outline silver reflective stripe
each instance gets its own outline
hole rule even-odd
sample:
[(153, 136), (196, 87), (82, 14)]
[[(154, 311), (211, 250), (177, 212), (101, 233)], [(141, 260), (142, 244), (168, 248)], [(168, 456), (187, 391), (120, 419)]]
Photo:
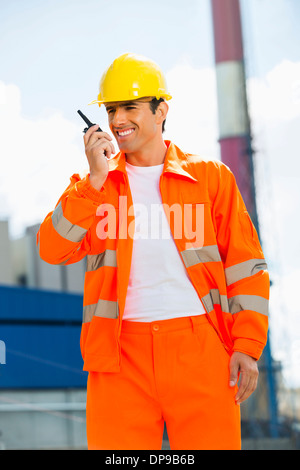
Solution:
[(72, 242), (79, 242), (83, 239), (87, 232), (87, 230), (77, 225), (74, 225), (64, 217), (62, 209), (61, 202), (60, 202), (55, 209), (52, 214), (52, 222), (55, 229), (59, 235), (68, 240)]
[(119, 314), (119, 309), (117, 301), (111, 301), (99, 299), (99, 301), (95, 304), (88, 305), (83, 308), (83, 323), (90, 322), (93, 316), (95, 316), (114, 319), (118, 318)]
[(254, 295), (246, 295), (240, 294), (229, 298), (225, 295), (220, 295), (219, 290), (217, 289), (211, 289), (209, 293), (201, 299), (206, 309), (207, 313), (209, 313), (214, 309), (214, 305), (216, 304), (220, 305), (223, 312), (234, 314), (244, 310), (251, 310), (262, 314), (268, 316), (269, 301), (263, 297)]
[(229, 313), (229, 309), (228, 300), (226, 295), (220, 295), (219, 290), (217, 289), (211, 289), (209, 293), (201, 299), (206, 309), (207, 313), (210, 313), (214, 308), (214, 304), (216, 304), (220, 305), (223, 312), (225, 312)]
[(192, 248), (185, 250), (181, 252), (185, 265), (187, 268), (191, 266), (195, 265), (199, 263), (213, 262), (217, 262), (221, 261), (219, 250), (217, 245), (212, 245), (208, 246), (204, 246), (200, 248)]
[(233, 314), (237, 313), (243, 310), (251, 310), (262, 314), (268, 316), (268, 308), (269, 304), (268, 300), (263, 297), (254, 295), (244, 295), (240, 294), (232, 297), (228, 299), (229, 303), (230, 311)]
[(95, 255), (87, 255), (87, 271), (94, 271), (104, 266), (117, 267), (117, 262), (116, 251), (107, 249), (103, 252)]
[(261, 270), (267, 270), (267, 265), (265, 259), (251, 259), (246, 261), (245, 261), (232, 266), (226, 268), (225, 271), (226, 281), (228, 286), (240, 280), (254, 275)]

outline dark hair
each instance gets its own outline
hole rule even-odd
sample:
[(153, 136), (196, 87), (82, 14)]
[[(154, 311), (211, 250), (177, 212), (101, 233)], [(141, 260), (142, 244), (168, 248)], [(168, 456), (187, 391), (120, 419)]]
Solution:
[[(155, 114), (158, 107), (160, 103), (164, 101), (164, 99), (163, 98), (157, 99), (158, 98), (153, 98), (150, 102), (150, 108), (153, 114)], [(165, 130), (165, 124), (166, 118), (163, 122), (162, 127), (162, 132), (166, 131)]]

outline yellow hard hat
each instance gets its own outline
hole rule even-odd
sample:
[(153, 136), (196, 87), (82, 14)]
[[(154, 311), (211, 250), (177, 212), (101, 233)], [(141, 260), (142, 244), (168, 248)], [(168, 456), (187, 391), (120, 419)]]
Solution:
[(158, 99), (163, 98), (169, 101), (172, 97), (168, 92), (165, 78), (161, 70), (157, 64), (144, 56), (131, 53), (126, 53), (116, 58), (104, 73), (100, 82), (98, 98), (88, 104), (93, 104), (98, 103), (100, 107), (102, 103), (121, 101), (125, 101), (136, 100), (143, 97), (155, 97)]

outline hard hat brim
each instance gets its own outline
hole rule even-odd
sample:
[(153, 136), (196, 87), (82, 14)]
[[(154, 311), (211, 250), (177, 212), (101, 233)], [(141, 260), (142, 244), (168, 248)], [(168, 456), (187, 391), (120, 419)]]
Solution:
[[(136, 97), (129, 99), (128, 98), (112, 100), (105, 100), (98, 99), (91, 101), (88, 105), (98, 104), (100, 108), (101, 104), (103, 104), (111, 102), (117, 102), (134, 101), (147, 97), (149, 97), (149, 95), (145, 96), (142, 96)], [(163, 93), (152, 97), (158, 99), (162, 98), (168, 101), (172, 99), (172, 95), (171, 95), (167, 93)]]

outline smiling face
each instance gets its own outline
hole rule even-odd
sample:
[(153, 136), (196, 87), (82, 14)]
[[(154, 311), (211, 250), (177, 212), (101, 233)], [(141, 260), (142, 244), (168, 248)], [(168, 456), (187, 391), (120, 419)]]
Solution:
[(155, 114), (151, 111), (150, 104), (151, 98), (143, 98), (138, 100), (123, 102), (111, 102), (105, 104), (108, 115), (108, 120), (110, 129), (117, 141), (120, 150), (127, 154), (139, 152), (148, 147), (157, 139), (162, 139), (162, 123), (166, 115), (168, 106), (164, 103), (160, 104)]

